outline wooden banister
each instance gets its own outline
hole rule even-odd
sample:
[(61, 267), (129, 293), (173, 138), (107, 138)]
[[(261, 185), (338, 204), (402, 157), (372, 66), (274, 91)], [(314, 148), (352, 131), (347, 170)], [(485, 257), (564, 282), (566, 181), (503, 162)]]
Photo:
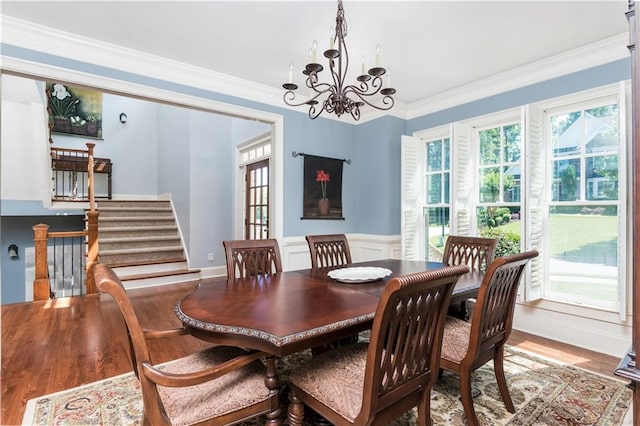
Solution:
[(86, 213), (87, 219), (87, 229), (86, 233), (87, 237), (87, 243), (86, 282), (87, 294), (99, 293), (98, 292), (93, 275), (93, 268), (98, 262), (99, 245), (98, 240), (98, 222), (99, 212), (90, 210), (90, 211)]
[(33, 287), (33, 295), (34, 301), (39, 300), (47, 300), (52, 296), (49, 277), (47, 252), (48, 242), (48, 232), (49, 226), (45, 224), (38, 224), (32, 227), (34, 232), (35, 262), (35, 275)]
[[(87, 294), (98, 293), (92, 273), (94, 265), (98, 263), (98, 221), (99, 213), (96, 209), (94, 179), (95, 160), (94, 155), (95, 143), (86, 143), (87, 150), (71, 149), (63, 149), (62, 151), (87, 155), (88, 190), (89, 204), (89, 209), (86, 213), (87, 224), (85, 230), (77, 231), (65, 231), (49, 232), (49, 226), (45, 224), (38, 224), (33, 227), (34, 235), (35, 259), (35, 274), (33, 294), (35, 300), (46, 300), (54, 296), (51, 290), (51, 286), (48, 267), (48, 238), (85, 237), (87, 246), (86, 255), (86, 275), (85, 282)], [(52, 148), (52, 156), (57, 155), (54, 148)]]
[(94, 171), (95, 166), (94, 163), (94, 157), (93, 153), (95, 145), (94, 143), (87, 143), (86, 145), (88, 149), (88, 192), (90, 207), (89, 211), (95, 211), (95, 204)]

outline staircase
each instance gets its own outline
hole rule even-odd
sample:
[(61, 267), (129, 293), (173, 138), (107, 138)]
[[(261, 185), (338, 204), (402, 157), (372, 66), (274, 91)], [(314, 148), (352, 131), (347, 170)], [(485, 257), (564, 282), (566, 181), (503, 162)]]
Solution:
[(99, 261), (110, 265), (119, 277), (127, 289), (175, 283), (200, 279), (200, 269), (189, 269), (171, 202), (162, 200), (124, 201), (105, 201), (98, 202)]

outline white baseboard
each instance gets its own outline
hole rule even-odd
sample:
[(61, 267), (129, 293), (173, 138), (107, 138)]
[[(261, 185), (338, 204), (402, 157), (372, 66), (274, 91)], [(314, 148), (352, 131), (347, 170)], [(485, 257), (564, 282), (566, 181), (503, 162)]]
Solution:
[(626, 354), (631, 343), (631, 326), (620, 323), (605, 321), (598, 319), (575, 315), (556, 310), (551, 310), (517, 303), (514, 317), (513, 328), (525, 332), (613, 356), (620, 357)]
[(226, 265), (222, 265), (224, 266), (218, 266), (207, 268), (199, 268), (200, 270), (200, 276), (202, 279), (211, 278), (215, 278), (226, 277)]

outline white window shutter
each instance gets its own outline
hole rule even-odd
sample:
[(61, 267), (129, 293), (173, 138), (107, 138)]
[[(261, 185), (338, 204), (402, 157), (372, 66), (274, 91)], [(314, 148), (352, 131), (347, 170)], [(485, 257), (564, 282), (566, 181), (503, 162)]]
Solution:
[(471, 137), (472, 128), (468, 125), (460, 123), (454, 123), (452, 133), (453, 133), (452, 144), (452, 159), (451, 182), (452, 190), (451, 235), (455, 235), (472, 236), (472, 213), (473, 203), (472, 203), (474, 171), (472, 166)]
[(543, 111), (533, 106), (527, 105), (524, 109), (524, 144), (526, 151), (526, 160), (523, 171), (529, 171), (522, 176), (528, 176), (528, 183), (525, 187), (526, 195), (523, 201), (523, 211), (527, 212), (525, 225), (526, 245), (527, 250), (535, 250), (539, 251), (539, 256), (531, 260), (529, 272), (525, 279), (525, 301), (532, 301), (541, 299), (542, 295), (544, 275), (544, 262), (543, 258), (545, 207), (544, 199), (545, 189), (545, 160), (543, 138)]
[(418, 138), (403, 135), (401, 139), (401, 203), (402, 207), (401, 222), (402, 246), (402, 258), (406, 260), (424, 260), (424, 216), (423, 211), (425, 195), (424, 170), (425, 157), (424, 152), (424, 142)]

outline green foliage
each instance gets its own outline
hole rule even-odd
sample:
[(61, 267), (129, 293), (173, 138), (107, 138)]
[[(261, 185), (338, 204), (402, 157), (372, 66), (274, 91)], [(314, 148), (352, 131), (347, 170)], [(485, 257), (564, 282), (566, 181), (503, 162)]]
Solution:
[(506, 231), (499, 228), (491, 228), (487, 227), (480, 230), (480, 234), (482, 237), (495, 238), (498, 240), (495, 257), (500, 257), (521, 252), (520, 251), (520, 241), (521, 239), (519, 235), (513, 232)]
[(560, 178), (562, 185), (559, 197), (560, 201), (575, 201), (577, 197), (576, 191), (577, 177), (575, 168), (573, 164), (569, 164), (560, 174)]

